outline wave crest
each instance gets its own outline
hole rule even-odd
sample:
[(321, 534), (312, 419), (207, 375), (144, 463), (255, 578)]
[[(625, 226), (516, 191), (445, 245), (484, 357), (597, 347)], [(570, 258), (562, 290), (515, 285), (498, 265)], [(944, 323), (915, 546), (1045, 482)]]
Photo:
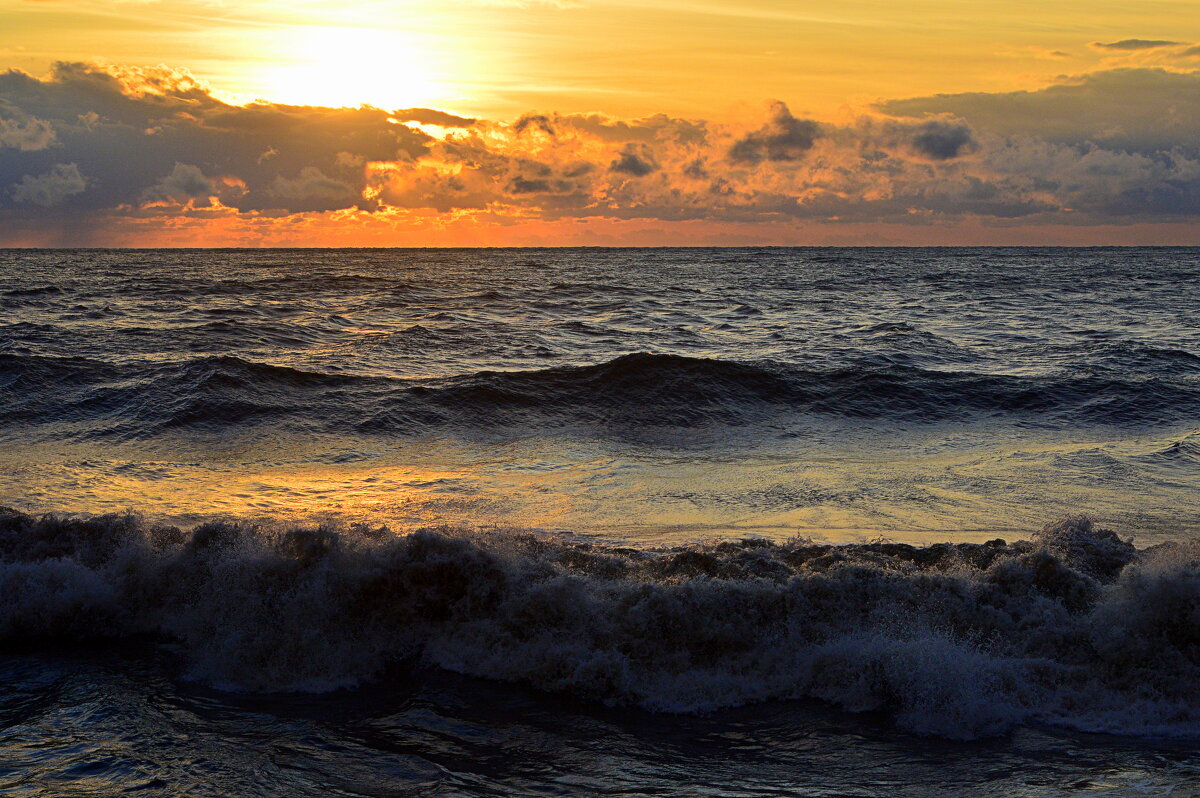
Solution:
[(822, 370), (804, 369), (773, 362), (738, 362), (663, 354), (632, 353), (599, 364), (514, 372), (482, 371), (457, 377), (420, 379), (330, 373), (255, 362), (231, 356), (210, 356), (173, 363), (114, 364), (82, 359), (0, 353), (0, 409), (9, 423), (77, 423), (86, 437), (149, 437), (165, 429), (236, 424), (252, 418), (306, 428), (381, 434), (409, 434), (435, 428), (583, 425), (610, 430), (772, 423), (813, 416), (929, 422), (1003, 416), (1022, 424), (1088, 423), (1138, 425), (1177, 422), (1200, 415), (1200, 389), (1184, 380), (1123, 380), (1099, 376), (1028, 377), (930, 370), (886, 361)]
[(888, 711), (910, 731), (960, 738), (999, 733), (1030, 720), (1133, 734), (1194, 734), (1200, 715), (1200, 552), (1196, 545), (1168, 544), (1141, 551), (1081, 517), (1049, 526), (1031, 541), (915, 546), (883, 542), (834, 546), (799, 539), (780, 544), (756, 539), (656, 549), (607, 546), (527, 532), (430, 529), (399, 537), (382, 528), (275, 528), (220, 522), (185, 530), (146, 524), (131, 515), (76, 519), (3, 511), (0, 525), (0, 639), (75, 641), (149, 634), (180, 643), (189, 675), (220, 687), (260, 691), (332, 689), (375, 677), (392, 661), (412, 659), (453, 670), (656, 711), (692, 712), (772, 699), (812, 696), (851, 710)]

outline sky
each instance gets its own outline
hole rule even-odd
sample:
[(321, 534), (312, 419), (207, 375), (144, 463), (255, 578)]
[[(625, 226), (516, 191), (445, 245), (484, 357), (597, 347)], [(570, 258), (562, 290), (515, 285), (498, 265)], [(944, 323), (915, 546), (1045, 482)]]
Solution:
[(247, 246), (815, 244), (1200, 244), (1200, 10), (1192, 0), (1126, 2), (927, 0), (470, 0), (351, 2), (296, 0), (0, 0), (0, 246)]

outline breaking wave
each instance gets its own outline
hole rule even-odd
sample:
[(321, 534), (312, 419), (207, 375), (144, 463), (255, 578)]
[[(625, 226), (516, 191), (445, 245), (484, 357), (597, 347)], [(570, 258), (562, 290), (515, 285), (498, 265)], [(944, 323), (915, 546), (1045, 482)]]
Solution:
[(650, 549), (610, 546), (530, 532), (428, 529), (400, 536), (378, 527), (287, 528), (220, 522), (185, 530), (146, 523), (131, 515), (77, 519), (0, 511), (0, 638), (9, 645), (74, 644), (149, 635), (177, 646), (188, 676), (225, 689), (257, 691), (327, 691), (381, 677), (389, 664), (409, 661), (608, 703), (687, 713), (777, 699), (809, 697), (853, 711), (884, 711), (910, 732), (956, 738), (994, 735), (1031, 722), (1134, 735), (1195, 736), (1200, 728), (1200, 546), (1171, 543), (1142, 550), (1080, 517), (1049, 525), (1030, 541), (913, 546), (884, 542), (830, 546), (799, 539), (779, 544), (757, 539)]
[(742, 362), (637, 352), (594, 365), (511, 372), (483, 371), (450, 378), (420, 379), (329, 373), (255, 362), (232, 356), (208, 356), (179, 362), (115, 364), (93, 359), (0, 353), (0, 409), (10, 424), (78, 423), (87, 425), (86, 434), (148, 437), (165, 429), (235, 424), (251, 419), (346, 431), (403, 434), (432, 427), (560, 424), (567, 423), (633, 427), (755, 423), (770, 418), (820, 415), (850, 418), (884, 418), (926, 422), (1004, 415), (1023, 423), (1160, 424), (1189, 419), (1200, 413), (1200, 384), (1173, 378), (1122, 379), (1106, 375), (1020, 376), (930, 370), (878, 358), (830, 369), (807, 369), (769, 361)]

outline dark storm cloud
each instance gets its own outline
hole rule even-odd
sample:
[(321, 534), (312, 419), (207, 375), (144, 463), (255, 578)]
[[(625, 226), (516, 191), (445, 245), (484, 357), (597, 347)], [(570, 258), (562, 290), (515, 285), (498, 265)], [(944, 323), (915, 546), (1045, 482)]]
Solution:
[(577, 190), (578, 186), (574, 181), (563, 179), (537, 178), (528, 179), (519, 176), (512, 179), (507, 188), (508, 193), (512, 195), (539, 194), (555, 194), (560, 195), (569, 194)]
[(618, 158), (610, 163), (610, 171), (637, 177), (643, 177), (650, 174), (658, 169), (652, 153), (645, 147), (639, 147), (628, 143), (620, 152)]
[(1092, 46), (1100, 49), (1128, 51), (1142, 50), (1185, 45), (1185, 42), (1165, 40), (1152, 40), (1133, 38), (1110, 42), (1093, 42)]
[(509, 184), (508, 191), (513, 194), (523, 194), (546, 193), (551, 192), (553, 189), (550, 181), (538, 178), (528, 179), (519, 176), (514, 178)]
[(373, 108), (341, 109), (258, 104), (238, 108), (219, 101), (186, 74), (167, 71), (116, 72), (85, 64), (60, 62), (44, 81), (13, 70), (0, 75), (0, 144), (7, 148), (0, 160), (0, 208), (15, 212), (31, 205), (73, 212), (137, 205), (143, 201), (207, 203), (207, 196), (219, 195), (223, 203), (239, 210), (329, 210), (362, 205), (365, 161), (410, 158), (424, 153), (429, 136), (388, 120), (389, 112)]
[(912, 146), (920, 154), (935, 160), (950, 160), (958, 157), (971, 149), (974, 145), (970, 129), (964, 125), (933, 120), (917, 126), (912, 137)]
[(862, 153), (865, 162), (858, 168), (868, 170), (890, 170), (899, 165), (901, 159), (934, 162), (950, 162), (976, 152), (980, 146), (972, 130), (964, 121), (950, 117), (929, 119), (921, 121), (891, 118), (862, 117), (853, 128), (829, 129), (829, 136), (847, 144), (856, 144)]
[(786, 103), (776, 102), (771, 105), (770, 119), (763, 127), (746, 135), (734, 143), (729, 151), (729, 159), (736, 163), (753, 165), (764, 161), (794, 161), (800, 159), (813, 145), (820, 133), (820, 127), (815, 121), (793, 117)]

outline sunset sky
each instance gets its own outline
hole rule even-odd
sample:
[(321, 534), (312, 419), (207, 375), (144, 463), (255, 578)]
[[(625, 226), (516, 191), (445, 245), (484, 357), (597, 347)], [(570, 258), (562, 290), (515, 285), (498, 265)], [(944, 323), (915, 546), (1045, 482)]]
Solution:
[(280, 245), (1200, 243), (1200, 12), (1193, 1), (1063, 2), (938, 0), (656, 1), (265, 2), (258, 0), (0, 0), (0, 137), (0, 245)]

